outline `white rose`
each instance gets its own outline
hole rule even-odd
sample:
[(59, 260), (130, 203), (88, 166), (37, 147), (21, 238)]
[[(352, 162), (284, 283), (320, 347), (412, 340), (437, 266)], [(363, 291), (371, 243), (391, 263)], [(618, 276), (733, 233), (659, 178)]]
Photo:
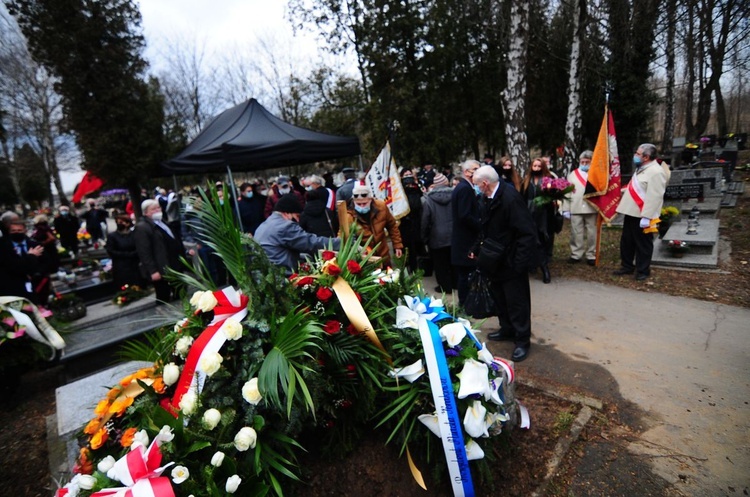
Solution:
[(87, 490), (91, 490), (95, 486), (96, 482), (96, 478), (90, 475), (79, 474), (77, 483), (80, 489)]
[(97, 465), (97, 470), (104, 474), (106, 474), (114, 465), (116, 461), (113, 456), (109, 455), (100, 461)]
[(179, 378), (180, 374), (180, 370), (178, 366), (174, 363), (170, 363), (165, 365), (162, 373), (163, 377), (163, 381), (165, 385), (170, 386), (176, 383)]
[(186, 415), (191, 415), (195, 410), (197, 402), (197, 396), (193, 391), (189, 391), (184, 394), (179, 404), (181, 411)]
[(209, 430), (213, 430), (217, 426), (221, 419), (221, 412), (214, 408), (211, 408), (204, 412), (203, 419), (203, 423), (205, 427)]
[(239, 486), (242, 480), (237, 474), (235, 474), (228, 478), (225, 487), (226, 492), (231, 493), (235, 493)]
[(137, 444), (139, 444), (145, 447), (148, 447), (150, 439), (146, 431), (141, 429), (140, 431), (136, 432), (133, 438), (133, 443), (131, 446), (131, 451), (135, 448)]
[(170, 442), (174, 439), (175, 435), (173, 433), (172, 428), (165, 424), (157, 435), (155, 439), (161, 442)]
[(255, 430), (251, 427), (243, 427), (237, 434), (234, 439), (234, 445), (238, 451), (247, 451), (248, 449), (255, 448), (257, 439), (257, 434)]
[(218, 451), (212, 456), (211, 461), (211, 465), (215, 467), (220, 467), (224, 461), (225, 455), (222, 451)]
[(233, 318), (228, 318), (224, 323), (221, 328), (224, 334), (228, 340), (237, 340), (242, 337), (242, 333), (243, 329), (240, 322)]
[(223, 361), (223, 357), (217, 352), (207, 354), (199, 360), (199, 368), (209, 377), (216, 373), (220, 368)]
[(258, 378), (256, 377), (250, 380), (243, 385), (242, 390), (242, 395), (245, 400), (249, 403), (253, 405), (257, 405), (262, 400), (262, 396), (258, 388)]
[(184, 336), (177, 340), (175, 347), (175, 353), (184, 359), (186, 357), (189, 351), (194, 339), (190, 336)]
[(198, 300), (197, 309), (205, 313), (211, 311), (218, 303), (212, 292), (208, 291), (202, 294)]
[(205, 292), (201, 291), (196, 291), (191, 297), (189, 302), (191, 306), (195, 307), (199, 307), (198, 306), (200, 299)]
[(188, 318), (183, 318), (174, 325), (173, 330), (176, 333), (180, 333), (182, 329), (183, 326), (188, 322)]
[(173, 468), (171, 472), (172, 481), (176, 484), (180, 484), (188, 479), (189, 475), (190, 476), (188, 468), (184, 466), (178, 465)]

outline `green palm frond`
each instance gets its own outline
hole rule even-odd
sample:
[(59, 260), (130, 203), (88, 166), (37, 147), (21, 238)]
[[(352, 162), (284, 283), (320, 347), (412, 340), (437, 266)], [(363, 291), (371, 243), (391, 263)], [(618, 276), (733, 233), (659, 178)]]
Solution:
[(160, 328), (144, 334), (138, 339), (125, 342), (120, 348), (118, 352), (118, 356), (121, 361), (143, 361), (156, 362), (170, 357), (172, 349), (174, 345), (173, 341), (167, 339), (168, 333), (165, 328)]
[(298, 388), (302, 393), (303, 398), (302, 402), (306, 409), (315, 413), (312, 397), (301, 372), (312, 369), (305, 361), (313, 361), (312, 351), (320, 348), (319, 342), (322, 331), (319, 325), (310, 320), (308, 316), (302, 311), (292, 311), (276, 324), (271, 324), (270, 337), (272, 348), (267, 354), (258, 374), (260, 391), (269, 402), (279, 408), (283, 407), (283, 398), (286, 398), (286, 408), (287, 416), (291, 416), (292, 406), (297, 402)]

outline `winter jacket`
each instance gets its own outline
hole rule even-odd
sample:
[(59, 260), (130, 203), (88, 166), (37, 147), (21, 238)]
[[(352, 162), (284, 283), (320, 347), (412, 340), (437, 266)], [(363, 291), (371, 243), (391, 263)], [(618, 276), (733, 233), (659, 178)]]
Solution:
[(663, 198), (670, 175), (667, 165), (661, 165), (655, 160), (645, 164), (639, 168), (630, 180), (632, 182), (637, 182), (644, 194), (642, 209), (637, 203), (630, 191), (629, 185), (624, 188), (622, 192), (622, 197), (616, 211), (625, 215), (635, 217), (652, 219), (659, 218), (663, 202)]
[(475, 261), (467, 257), (479, 236), (481, 228), (479, 203), (473, 187), (466, 179), (462, 178), (452, 192), (451, 207), (452, 212), (453, 228), (451, 240), (451, 263), (455, 266), (472, 267), (476, 265)]
[(387, 264), (389, 260), (389, 248), (387, 242), (387, 235), (390, 235), (391, 240), (394, 249), (403, 249), (403, 244), (401, 234), (397, 222), (384, 202), (377, 199), (373, 199), (371, 205), (370, 212), (364, 216), (356, 212), (352, 201), (348, 201), (348, 221), (350, 225), (355, 222), (361, 229), (363, 240), (373, 237), (370, 247), (380, 244), (376, 250), (376, 255), (385, 259), (383, 264)]
[(326, 207), (328, 200), (328, 190), (325, 188), (318, 188), (308, 193), (307, 201), (301, 214), (299, 224), (301, 228), (307, 232), (321, 236), (334, 237), (338, 234), (338, 218), (336, 213)]
[(452, 189), (447, 186), (440, 186), (427, 193), (424, 197), (424, 203), (422, 212), (421, 229), (421, 237), (424, 243), (432, 249), (436, 249), (451, 246), (451, 242), (453, 227), (453, 218), (451, 205)]

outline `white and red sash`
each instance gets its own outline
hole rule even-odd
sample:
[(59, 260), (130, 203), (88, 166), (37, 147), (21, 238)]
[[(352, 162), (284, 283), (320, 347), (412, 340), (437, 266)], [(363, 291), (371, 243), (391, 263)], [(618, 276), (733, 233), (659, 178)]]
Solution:
[(627, 189), (634, 201), (641, 211), (642, 211), (645, 201), (644, 199), (646, 195), (646, 193), (641, 185), (637, 179), (637, 173), (633, 175), (628, 185)]
[(587, 177), (586, 177), (581, 173), (579, 169), (575, 169), (574, 172), (579, 182), (585, 187), (587, 183)]

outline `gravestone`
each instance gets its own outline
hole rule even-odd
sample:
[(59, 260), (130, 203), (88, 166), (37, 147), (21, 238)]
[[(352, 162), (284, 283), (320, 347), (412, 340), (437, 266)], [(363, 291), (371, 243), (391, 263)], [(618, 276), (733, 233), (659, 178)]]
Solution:
[(696, 205), (702, 217), (718, 217), (723, 196), (722, 191), (723, 168), (712, 167), (707, 169), (699, 168), (675, 170), (671, 172), (670, 180), (665, 193), (665, 204), (670, 205), (675, 205), (684, 213), (689, 213)]

